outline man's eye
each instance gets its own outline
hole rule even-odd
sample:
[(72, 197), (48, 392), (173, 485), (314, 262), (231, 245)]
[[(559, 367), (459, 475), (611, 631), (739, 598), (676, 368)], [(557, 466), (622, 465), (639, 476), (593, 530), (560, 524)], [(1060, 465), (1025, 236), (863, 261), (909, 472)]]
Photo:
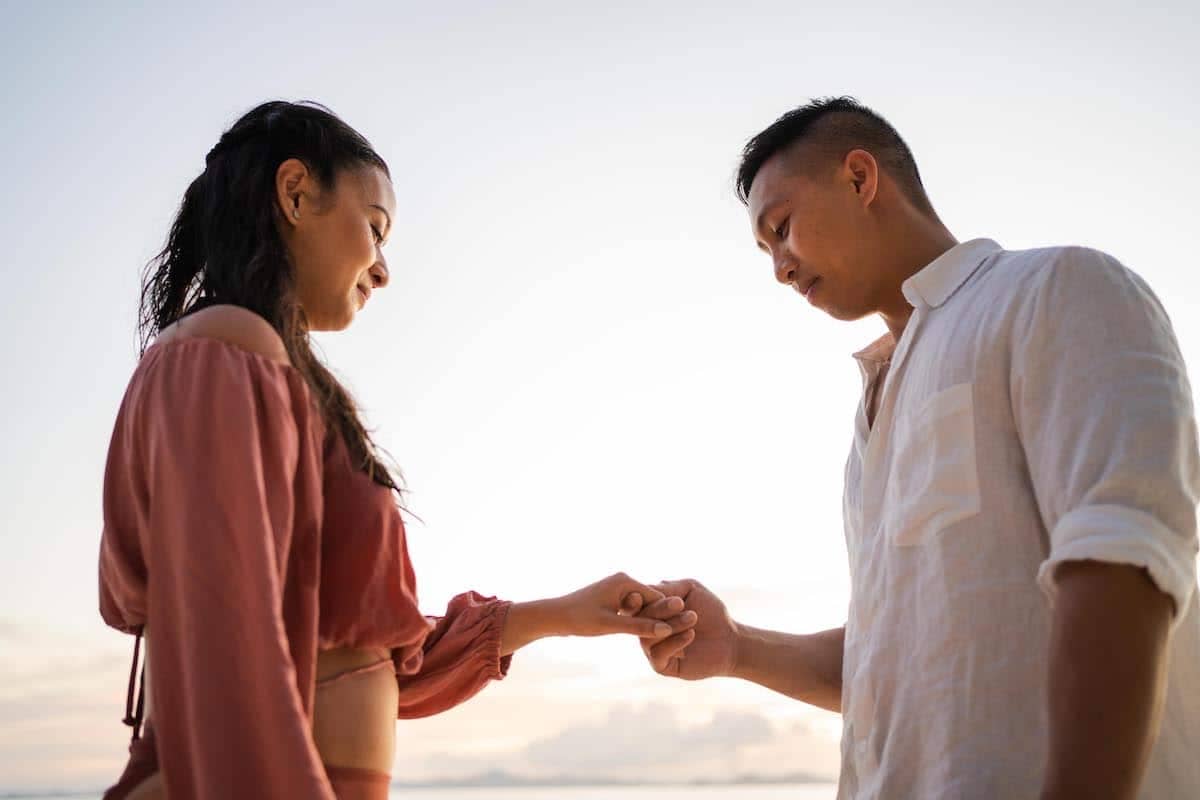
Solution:
[(788, 225), (790, 220), (785, 220), (774, 232), (778, 238), (782, 240), (786, 237), (788, 230)]
[(383, 237), (379, 229), (372, 225), (371, 228), (373, 232), (375, 240), (377, 244), (381, 244), (383, 240)]

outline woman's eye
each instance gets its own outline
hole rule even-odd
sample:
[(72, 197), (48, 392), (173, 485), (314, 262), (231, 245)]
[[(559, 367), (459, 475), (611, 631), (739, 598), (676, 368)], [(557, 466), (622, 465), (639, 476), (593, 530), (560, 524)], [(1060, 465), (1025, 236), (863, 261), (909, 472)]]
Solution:
[(785, 220), (775, 231), (776, 236), (781, 240), (785, 238), (787, 234), (788, 230), (788, 226), (789, 220)]
[(382, 244), (383, 237), (379, 229), (372, 225), (371, 228), (374, 235), (374, 238), (377, 244)]

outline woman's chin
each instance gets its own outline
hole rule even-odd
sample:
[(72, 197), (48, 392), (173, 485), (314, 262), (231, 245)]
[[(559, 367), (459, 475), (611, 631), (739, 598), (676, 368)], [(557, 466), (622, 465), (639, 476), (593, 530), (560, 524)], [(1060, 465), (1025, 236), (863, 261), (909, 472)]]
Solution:
[(353, 323), (358, 311), (358, 303), (354, 302), (338, 310), (331, 310), (322, 314), (316, 314), (308, 313), (309, 330), (317, 332), (335, 332), (347, 329)]

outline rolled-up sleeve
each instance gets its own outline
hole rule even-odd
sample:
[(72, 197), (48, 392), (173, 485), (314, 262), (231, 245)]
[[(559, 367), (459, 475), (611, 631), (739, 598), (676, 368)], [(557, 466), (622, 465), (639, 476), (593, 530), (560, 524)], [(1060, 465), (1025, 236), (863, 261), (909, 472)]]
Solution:
[(1178, 621), (1196, 585), (1196, 505), (1200, 492), (1195, 415), (1184, 362), (1166, 313), (1144, 282), (1109, 256), (1091, 250), (1071, 249), (1036, 278), (1017, 317), (1011, 355), (1012, 408), (1042, 520), (1049, 535), (1048, 555), (1039, 568), (1037, 580), (1052, 603), (1055, 592), (1055, 568), (1063, 562), (1085, 560), (1135, 565), (1145, 569), (1158, 587), (1173, 599)]

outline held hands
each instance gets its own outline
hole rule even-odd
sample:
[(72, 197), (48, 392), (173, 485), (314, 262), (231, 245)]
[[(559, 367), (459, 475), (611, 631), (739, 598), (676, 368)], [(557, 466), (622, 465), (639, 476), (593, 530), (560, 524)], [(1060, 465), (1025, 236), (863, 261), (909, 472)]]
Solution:
[(654, 619), (681, 619), (691, 612), (693, 621), (681, 631), (673, 626), (673, 633), (667, 636), (641, 639), (643, 651), (654, 670), (663, 675), (689, 680), (698, 680), (710, 677), (731, 675), (736, 662), (737, 623), (730, 617), (724, 604), (718, 597), (697, 581), (691, 579), (658, 583), (654, 588), (670, 599), (681, 597), (687, 610), (681, 615), (666, 604), (666, 600), (652, 601), (639, 610), (639, 616)]
[[(507, 655), (536, 640), (550, 636), (597, 636), (611, 634), (629, 634), (649, 639), (666, 639), (685, 631), (696, 623), (696, 615), (684, 613), (684, 601), (679, 597), (669, 597), (659, 590), (634, 580), (624, 573), (618, 573), (567, 595), (552, 599), (513, 604), (508, 612), (500, 643), (501, 655)], [(644, 608), (653, 609), (653, 615), (635, 616)]]
[[(682, 633), (696, 624), (696, 615), (684, 613), (684, 600), (678, 596), (672, 597), (657, 589), (634, 580), (624, 573), (617, 573), (611, 576), (558, 599), (565, 619), (565, 629), (569, 635), (590, 636), (624, 633), (644, 638), (662, 639)], [(647, 607), (655, 607), (655, 616), (637, 616), (638, 612)]]

